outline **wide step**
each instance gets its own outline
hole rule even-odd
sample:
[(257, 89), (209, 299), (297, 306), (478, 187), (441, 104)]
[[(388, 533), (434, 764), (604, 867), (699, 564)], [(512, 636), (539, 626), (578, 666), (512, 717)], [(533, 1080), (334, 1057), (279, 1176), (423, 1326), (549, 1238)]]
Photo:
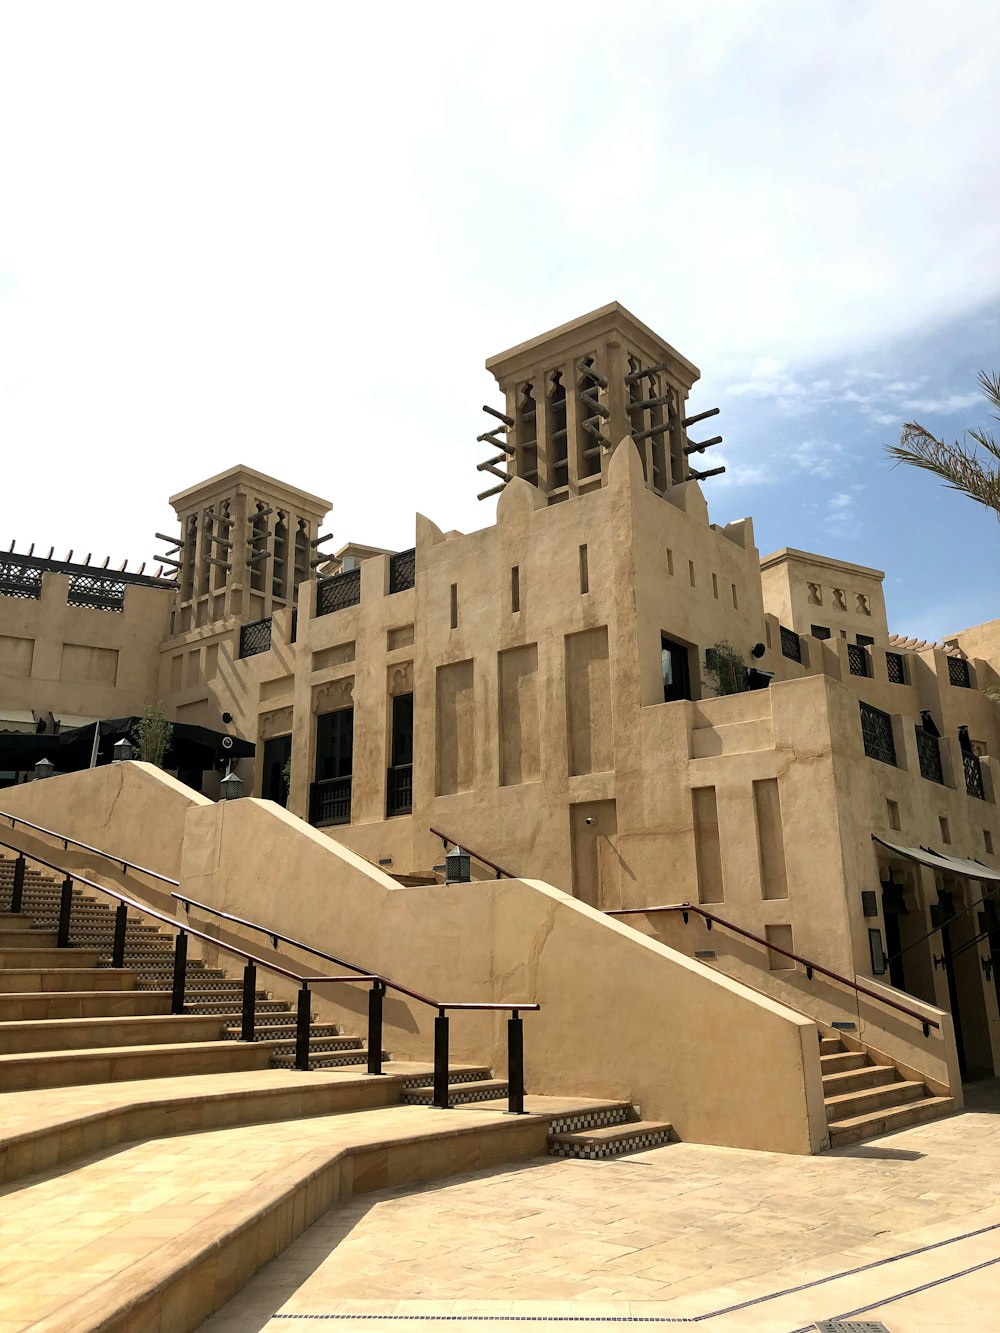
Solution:
[[(502, 1080), (489, 1079), (480, 1081), (468, 1081), (450, 1084), (448, 1106), (455, 1106), (490, 1100), (506, 1096), (508, 1092), (508, 1084)], [(434, 1104), (433, 1085), (405, 1089), (402, 1100), (406, 1105), (429, 1106)]]
[(548, 1154), (552, 1156), (593, 1160), (614, 1158), (631, 1152), (644, 1151), (675, 1141), (676, 1137), (671, 1123), (640, 1120), (570, 1132), (557, 1133), (548, 1135)]
[(270, 1063), (271, 1044), (215, 1041), (126, 1047), (34, 1052), (15, 1055), (0, 1055), (0, 1091), (35, 1089), (163, 1077), (181, 1077), (191, 1075), (264, 1068)]
[(928, 1097), (905, 1105), (882, 1109), (874, 1114), (851, 1117), (829, 1123), (831, 1147), (836, 1148), (938, 1118), (955, 1110), (954, 1099), (950, 1097)]

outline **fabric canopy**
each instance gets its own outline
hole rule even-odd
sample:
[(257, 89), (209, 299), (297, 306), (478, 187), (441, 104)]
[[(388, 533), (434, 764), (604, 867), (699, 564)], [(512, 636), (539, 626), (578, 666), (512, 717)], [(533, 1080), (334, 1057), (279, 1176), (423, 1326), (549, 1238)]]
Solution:
[[(21, 771), (29, 769), (42, 759), (48, 759), (59, 772), (77, 771), (89, 766), (93, 747), (95, 723), (61, 732), (57, 736), (0, 734), (0, 768)], [(173, 723), (172, 741), (164, 759), (164, 768), (202, 770), (215, 767), (220, 760), (233, 760), (255, 755), (255, 747), (253, 743), (193, 724)], [(122, 738), (131, 739), (138, 717), (133, 716), (97, 722), (100, 734), (98, 762), (111, 762), (113, 745)]]
[(1000, 882), (1000, 872), (984, 865), (977, 861), (959, 858), (936, 852), (920, 846), (915, 847), (898, 844), (880, 836), (871, 834), (874, 841), (897, 855), (937, 870), (983, 881)]

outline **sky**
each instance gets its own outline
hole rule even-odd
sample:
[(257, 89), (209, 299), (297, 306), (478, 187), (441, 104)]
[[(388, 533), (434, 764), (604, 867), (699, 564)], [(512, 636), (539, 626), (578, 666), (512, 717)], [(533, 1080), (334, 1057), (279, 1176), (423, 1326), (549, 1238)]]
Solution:
[(163, 549), (152, 534), (176, 530), (167, 496), (240, 462), (330, 498), (333, 538), (401, 549), (412, 544), (416, 510), (446, 528), (472, 530), (492, 522), (494, 502), (477, 502), (483, 403), (503, 405), (484, 358), (616, 298), (702, 369), (690, 409), (719, 406), (725, 476), (704, 483), (713, 522), (753, 515), (760, 552), (793, 546), (885, 570), (890, 628), (931, 639), (996, 616), (1000, 526), (990, 513), (913, 469), (891, 467), (883, 449), (912, 418), (950, 440), (990, 421), (975, 374), (1000, 368), (1000, 33), (993, 4), (972, 0), (733, 0), (472, 4), (219, 3), (0, 1), (0, 548), (70, 549), (135, 564)]

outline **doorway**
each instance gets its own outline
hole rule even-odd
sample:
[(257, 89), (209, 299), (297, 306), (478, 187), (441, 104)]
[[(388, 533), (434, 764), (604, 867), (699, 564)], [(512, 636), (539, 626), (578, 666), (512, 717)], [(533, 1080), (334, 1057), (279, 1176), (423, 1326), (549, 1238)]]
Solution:
[(290, 735), (269, 738), (264, 741), (261, 792), (263, 799), (271, 800), (283, 807), (287, 806), (289, 791), (289, 784), (286, 775), (286, 765), (290, 764), (292, 744), (292, 739)]

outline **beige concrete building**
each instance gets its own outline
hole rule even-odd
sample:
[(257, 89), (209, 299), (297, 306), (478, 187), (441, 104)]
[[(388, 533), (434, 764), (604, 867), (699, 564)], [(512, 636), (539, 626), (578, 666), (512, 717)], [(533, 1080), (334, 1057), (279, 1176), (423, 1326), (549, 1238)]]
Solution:
[[(446, 841), (473, 850), (473, 877), (541, 881), (602, 913), (693, 904), (694, 911), (638, 911), (622, 920), (716, 974), (721, 972), (822, 1025), (863, 1038), (938, 1095), (961, 1101), (956, 1060), (967, 1077), (1000, 1072), (1000, 917), (991, 894), (1000, 878), (999, 709), (982, 691), (1000, 672), (1000, 622), (955, 634), (945, 646), (915, 644), (889, 635), (880, 571), (789, 548), (760, 558), (749, 517), (721, 528), (711, 522), (702, 488), (709, 428), (684, 415), (697, 368), (615, 303), (488, 360), (506, 401), (483, 445), (498, 451), (481, 466), (500, 492), (495, 524), (463, 535), (418, 515), (415, 548), (394, 553), (350, 542), (329, 558), (318, 553), (328, 501), (239, 466), (172, 497), (179, 524), (172, 581), (127, 586), (121, 615), (66, 604), (66, 575), (37, 560), (41, 597), (0, 596), (0, 700), (13, 721), (64, 709), (75, 718), (118, 717), (159, 701), (174, 720), (253, 741), (257, 756), (236, 766), (251, 794), (276, 803), (390, 874), (437, 882)], [(727, 643), (740, 653), (755, 687), (719, 697), (711, 684), (712, 653)], [(214, 797), (220, 768), (192, 782)]]

